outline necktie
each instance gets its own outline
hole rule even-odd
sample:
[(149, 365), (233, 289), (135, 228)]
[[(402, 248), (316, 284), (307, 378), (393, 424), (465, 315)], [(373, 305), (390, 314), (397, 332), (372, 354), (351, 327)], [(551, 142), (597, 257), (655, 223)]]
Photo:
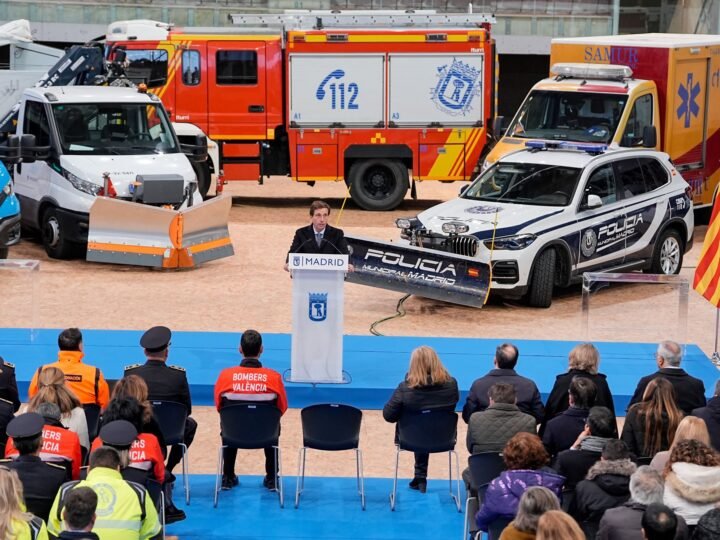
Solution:
[(317, 246), (320, 247), (321, 245), (323, 235), (321, 233), (317, 233), (316, 231), (315, 235)]

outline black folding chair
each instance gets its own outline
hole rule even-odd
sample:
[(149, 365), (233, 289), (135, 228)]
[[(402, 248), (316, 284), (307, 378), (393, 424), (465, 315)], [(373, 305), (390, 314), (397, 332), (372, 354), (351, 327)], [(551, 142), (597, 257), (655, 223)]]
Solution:
[(187, 455), (188, 450), (187, 446), (184, 442), (185, 429), (188, 415), (187, 409), (185, 405), (177, 402), (167, 401), (152, 401), (153, 413), (158, 423), (166, 444), (170, 446), (179, 445), (182, 450), (182, 465), (183, 485), (185, 492), (185, 500), (188, 505), (190, 501), (190, 492), (188, 472)]
[(499, 540), (503, 530), (512, 522), (513, 518), (502, 517), (496, 519), (489, 525), (488, 530), (488, 536), (489, 540)]
[(89, 439), (91, 446), (94, 439), (98, 436), (100, 424), (100, 416), (101, 410), (99, 405), (95, 404), (84, 404), (83, 407), (85, 413)]
[(465, 510), (465, 525), (463, 533), (463, 540), (467, 540), (473, 517), (469, 511), (471, 500), (476, 499), (479, 505), (490, 482), (499, 476), (506, 467), (501, 453), (495, 452), (484, 452), (469, 456), (468, 463), (471, 479), (471, 488), (477, 491), (478, 497), (471, 497), (469, 493), (466, 499)]
[[(398, 444), (396, 444), (396, 458), (393, 488), (390, 498), (391, 511), (395, 509), (400, 452), (407, 451), (431, 454), (436, 453), (448, 452), (450, 494), (456, 505), (458, 512), (462, 511), (460, 500), (460, 475), (458, 458), (454, 449), (456, 444), (458, 415), (453, 411), (441, 410), (423, 410), (418, 412), (402, 414), (398, 423)], [(456, 469), (456, 488), (457, 494), (453, 494), (452, 456), (455, 455)]]
[(303, 433), (303, 445), (299, 451), (298, 470), (295, 499), (295, 509), (299, 506), (300, 495), (304, 489), (306, 452), (308, 448), (317, 450), (332, 451), (355, 450), (357, 486), (361, 501), (361, 508), (365, 510), (364, 482), (362, 468), (362, 454), (359, 448), (359, 440), (362, 417), (362, 411), (352, 406), (337, 404), (319, 404), (306, 407), (301, 410), (301, 421)]
[(222, 475), (223, 461), (223, 449), (227, 448), (246, 449), (262, 449), (273, 446), (277, 467), (275, 473), (275, 483), (279, 498), (280, 508), (284, 507), (284, 500), (282, 475), (281, 454), (278, 442), (280, 430), (280, 422), (281, 414), (278, 408), (273, 405), (265, 404), (232, 404), (221, 408), (220, 413), (221, 435), (222, 443), (218, 451), (218, 459), (214, 497), (214, 507), (217, 507)]
[(650, 465), (652, 461), (653, 457), (651, 455), (650, 457), (646, 456), (636, 457), (635, 461), (638, 466), (646, 465)]

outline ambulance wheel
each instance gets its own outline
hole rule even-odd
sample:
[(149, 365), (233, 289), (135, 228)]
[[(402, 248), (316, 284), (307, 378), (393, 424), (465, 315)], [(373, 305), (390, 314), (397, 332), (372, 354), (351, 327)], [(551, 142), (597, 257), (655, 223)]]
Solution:
[(76, 250), (77, 246), (65, 238), (60, 219), (58, 218), (56, 209), (51, 207), (46, 209), (42, 216), (41, 225), (41, 239), (46, 252), (49, 257), (57, 259), (68, 259), (72, 257)]
[(677, 230), (673, 229), (666, 229), (660, 236), (655, 245), (651, 267), (651, 273), (658, 274), (671, 275), (678, 274), (682, 266), (683, 256), (683, 243)]
[(207, 161), (200, 163), (191, 163), (196, 174), (198, 183), (198, 189), (204, 201), (205, 200), (209, 191), (211, 182), (211, 175), (209, 163)]
[(373, 159), (362, 161), (357, 161), (351, 166), (348, 174), (351, 196), (354, 202), (364, 210), (375, 211), (382, 211), (395, 209), (403, 200), (409, 187), (408, 169), (400, 162), (391, 160)]
[(3, 247), (1, 248), (0, 249), (0, 259), (6, 259), (8, 256), (9, 249), (7, 247)]
[(531, 273), (530, 286), (527, 295), (527, 304), (532, 307), (548, 308), (551, 304), (553, 291), (556, 260), (556, 253), (554, 249), (550, 248), (542, 252), (535, 261)]

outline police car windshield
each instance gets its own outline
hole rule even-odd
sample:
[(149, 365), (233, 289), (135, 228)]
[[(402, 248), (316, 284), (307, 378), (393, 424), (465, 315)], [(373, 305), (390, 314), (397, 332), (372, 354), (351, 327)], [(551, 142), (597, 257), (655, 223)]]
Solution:
[(64, 154), (78, 155), (95, 155), (102, 154), (125, 155), (177, 153), (179, 150), (163, 107), (142, 103), (102, 103), (54, 104), (53, 112), (58, 131), (60, 145)]
[(552, 91), (532, 91), (524, 103), (518, 115), (507, 131), (508, 136), (524, 138), (536, 138), (554, 140), (566, 140), (580, 142), (589, 142), (608, 143), (612, 140), (627, 101), (627, 95)]
[(541, 164), (500, 162), (486, 171), (470, 185), (468, 189), (463, 193), (462, 198), (468, 199), (543, 206), (566, 206), (570, 204), (581, 174), (581, 169), (564, 166)]

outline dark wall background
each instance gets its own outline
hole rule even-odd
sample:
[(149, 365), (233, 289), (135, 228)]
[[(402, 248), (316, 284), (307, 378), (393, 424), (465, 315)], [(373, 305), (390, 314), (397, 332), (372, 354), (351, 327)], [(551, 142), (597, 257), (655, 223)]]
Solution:
[(514, 115), (531, 87), (541, 79), (548, 77), (549, 71), (549, 56), (541, 55), (522, 55), (500, 54), (499, 59), (500, 70), (499, 77), (498, 114), (510, 118)]

